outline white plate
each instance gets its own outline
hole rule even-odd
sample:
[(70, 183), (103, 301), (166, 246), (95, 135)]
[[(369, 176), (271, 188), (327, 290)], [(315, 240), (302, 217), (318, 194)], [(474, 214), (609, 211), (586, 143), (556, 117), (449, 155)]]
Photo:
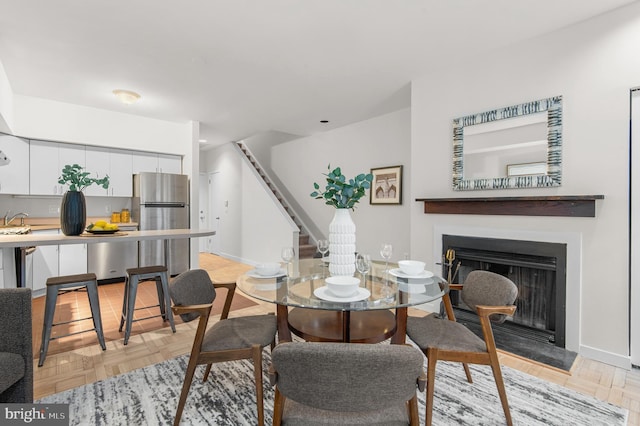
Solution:
[(314, 291), (314, 295), (319, 298), (323, 300), (334, 302), (351, 302), (360, 301), (366, 299), (371, 295), (370, 291), (362, 287), (358, 287), (357, 293), (355, 295), (348, 297), (339, 297), (330, 292), (330, 290), (325, 286), (315, 289)]
[(286, 270), (282, 269), (277, 273), (273, 275), (262, 275), (258, 273), (254, 268), (246, 273), (247, 276), (254, 278), (260, 279), (264, 279), (280, 277), (286, 275)]
[(390, 269), (389, 273), (397, 277), (404, 278), (421, 278), (421, 279), (434, 277), (434, 275), (432, 272), (428, 271), (425, 270), (420, 273), (416, 275), (408, 275), (402, 272), (400, 268)]

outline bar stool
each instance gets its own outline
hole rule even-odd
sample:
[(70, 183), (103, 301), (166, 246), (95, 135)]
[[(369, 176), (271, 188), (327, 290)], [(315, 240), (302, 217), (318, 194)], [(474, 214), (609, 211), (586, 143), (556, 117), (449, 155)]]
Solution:
[[(163, 321), (169, 321), (172, 330), (175, 334), (175, 327), (168, 288), (168, 271), (166, 266), (147, 266), (146, 267), (130, 268), (126, 270), (125, 284), (122, 313), (119, 329), (120, 333), (126, 323), (125, 330), (124, 345), (127, 345), (130, 336), (132, 323), (138, 321), (149, 319), (162, 316)], [(135, 308), (137, 290), (139, 283), (148, 280), (155, 280), (159, 304)], [(160, 314), (149, 316), (144, 318), (134, 319), (134, 312), (141, 309), (154, 308), (159, 306)]]
[[(54, 340), (63, 337), (91, 331), (95, 330), (101, 347), (106, 350), (101, 318), (96, 275), (92, 273), (63, 276), (51, 277), (47, 279), (46, 284), (45, 312), (39, 361), (38, 366), (42, 366), (46, 357), (50, 340)], [(92, 316), (58, 323), (53, 323), (58, 294), (62, 294), (78, 290), (86, 289), (89, 301)], [(80, 321), (88, 320), (93, 319), (94, 328), (75, 332), (55, 337), (51, 337), (52, 327)]]

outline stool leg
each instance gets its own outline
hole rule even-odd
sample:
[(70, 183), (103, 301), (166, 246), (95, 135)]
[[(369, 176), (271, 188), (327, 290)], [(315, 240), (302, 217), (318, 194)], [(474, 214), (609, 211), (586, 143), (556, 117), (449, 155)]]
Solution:
[(97, 287), (97, 282), (93, 281), (94, 282), (87, 283), (87, 293), (89, 300), (92, 316), (93, 323), (102, 349), (106, 350), (105, 342), (102, 325), (100, 308), (98, 292)]
[(58, 292), (56, 287), (50, 287), (48, 286), (46, 291), (45, 312), (41, 343), (40, 354), (38, 365), (40, 367), (43, 365), (46, 358), (52, 328), (54, 315)]
[(154, 279), (158, 296), (159, 306), (160, 311), (163, 321), (167, 321), (166, 311), (162, 279), (160, 275), (154, 278)]
[(173, 315), (171, 308), (171, 302), (169, 293), (168, 288), (168, 273), (163, 273), (160, 275), (164, 297), (164, 303), (160, 300), (160, 306), (164, 305), (167, 319), (169, 320), (172, 331), (174, 333), (176, 332)]
[(128, 295), (129, 287), (129, 279), (128, 274), (125, 278), (124, 286), (124, 290), (122, 311), (120, 323), (119, 328), (119, 332), (122, 332), (123, 326), (124, 325), (127, 312)]
[(127, 298), (127, 306), (126, 323), (125, 330), (124, 345), (127, 345), (130, 335), (133, 321), (133, 317), (135, 309), (135, 304), (139, 280), (138, 276), (134, 275), (129, 278)]

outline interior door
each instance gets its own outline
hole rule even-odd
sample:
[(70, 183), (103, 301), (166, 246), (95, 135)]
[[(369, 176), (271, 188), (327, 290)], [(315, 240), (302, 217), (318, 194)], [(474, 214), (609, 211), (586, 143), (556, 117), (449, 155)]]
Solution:
[[(199, 200), (198, 225), (199, 229), (208, 229), (209, 227), (208, 221), (209, 213), (208, 215), (209, 205), (209, 183), (208, 175), (204, 173), (200, 173), (199, 178)], [(209, 237), (203, 237), (198, 239), (199, 241), (199, 252), (209, 252), (208, 243)]]
[(217, 232), (206, 239), (209, 241), (209, 252), (218, 254), (221, 252), (220, 243), (221, 238), (220, 237), (221, 227), (220, 218), (220, 214), (223, 210), (224, 197), (221, 190), (220, 177), (220, 172), (209, 173), (209, 227)]
[(630, 352), (632, 365), (639, 366), (640, 362), (640, 191), (640, 87), (631, 91), (631, 136), (630, 145), (631, 165), (630, 200), (631, 204), (630, 221), (630, 327)]

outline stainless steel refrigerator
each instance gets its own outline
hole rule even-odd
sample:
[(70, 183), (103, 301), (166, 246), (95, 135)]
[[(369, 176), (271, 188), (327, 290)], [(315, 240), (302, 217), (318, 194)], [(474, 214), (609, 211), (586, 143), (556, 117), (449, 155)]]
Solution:
[[(189, 185), (188, 176), (175, 174), (151, 173), (141, 173), (133, 176), (134, 187), (132, 205), (132, 218), (138, 221), (140, 230), (175, 229), (189, 228)], [(167, 259), (167, 265), (171, 275), (176, 275), (189, 269), (189, 251), (190, 245), (188, 239), (169, 240)], [(164, 241), (139, 241), (139, 266), (165, 265)]]

